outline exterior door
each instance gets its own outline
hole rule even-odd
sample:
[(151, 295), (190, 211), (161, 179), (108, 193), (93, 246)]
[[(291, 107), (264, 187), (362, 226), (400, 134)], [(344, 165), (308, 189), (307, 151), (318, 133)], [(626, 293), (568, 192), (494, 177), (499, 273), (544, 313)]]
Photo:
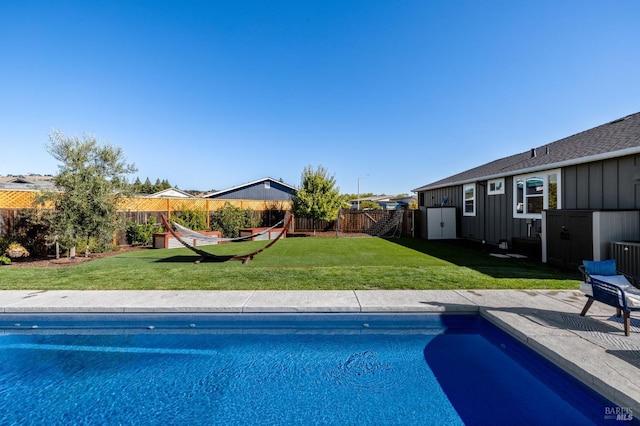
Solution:
[(593, 256), (593, 216), (591, 211), (569, 210), (559, 210), (555, 211), (547, 211), (547, 262), (550, 264), (563, 267), (570, 269), (576, 268), (581, 265), (583, 260), (590, 260)]

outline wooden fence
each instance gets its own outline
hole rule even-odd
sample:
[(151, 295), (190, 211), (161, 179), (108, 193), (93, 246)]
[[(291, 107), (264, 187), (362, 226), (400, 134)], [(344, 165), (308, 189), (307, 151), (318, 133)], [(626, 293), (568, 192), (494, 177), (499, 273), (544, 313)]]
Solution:
[[(385, 220), (394, 211), (372, 210), (363, 211), (351, 210), (341, 210), (338, 219), (333, 221), (315, 221), (315, 230), (323, 232), (358, 233), (364, 233), (373, 228), (380, 222)], [(401, 235), (414, 237), (415, 221), (414, 210), (403, 210), (402, 228)], [(295, 217), (295, 232), (309, 232), (314, 230), (314, 223), (313, 219)]]
[[(196, 198), (164, 198), (136, 197), (122, 199), (119, 205), (122, 219), (125, 224), (132, 221), (142, 224), (147, 223), (148, 219), (152, 217), (160, 224), (160, 214), (168, 216), (175, 212), (186, 210), (197, 210), (207, 212), (207, 224), (212, 213), (220, 209), (227, 203), (243, 209), (251, 209), (258, 215), (262, 226), (269, 226), (278, 222), (286, 211), (291, 210), (291, 202), (244, 200), (224, 200)], [(26, 234), (24, 215), (25, 211), (33, 209), (33, 203), (37, 193), (30, 191), (8, 191), (0, 190), (0, 237), (21, 235)], [(315, 221), (315, 230), (327, 232), (360, 233), (366, 232), (391, 213), (390, 211), (374, 210), (361, 211), (347, 210), (341, 210), (338, 220), (326, 222), (322, 221)], [(403, 212), (402, 235), (413, 236), (414, 232), (414, 210), (408, 210)], [(314, 220), (296, 217), (292, 230), (298, 232), (314, 231)], [(126, 244), (123, 232), (119, 232), (115, 237), (117, 244)]]

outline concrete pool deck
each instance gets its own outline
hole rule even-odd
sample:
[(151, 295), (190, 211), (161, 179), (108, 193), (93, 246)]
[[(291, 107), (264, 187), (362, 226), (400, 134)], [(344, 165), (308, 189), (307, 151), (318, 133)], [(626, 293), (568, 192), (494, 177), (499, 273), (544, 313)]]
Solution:
[(297, 291), (66, 291), (38, 291), (17, 290), (13, 291), (0, 291), (0, 312), (5, 314), (54, 313), (414, 313), (472, 313), (479, 314), (521, 341), (619, 406), (632, 410), (636, 418), (640, 415), (640, 319), (632, 318), (631, 336), (624, 336), (621, 319), (615, 317), (614, 309), (596, 302), (585, 317), (578, 316), (586, 300), (580, 291), (523, 290), (429, 290)]

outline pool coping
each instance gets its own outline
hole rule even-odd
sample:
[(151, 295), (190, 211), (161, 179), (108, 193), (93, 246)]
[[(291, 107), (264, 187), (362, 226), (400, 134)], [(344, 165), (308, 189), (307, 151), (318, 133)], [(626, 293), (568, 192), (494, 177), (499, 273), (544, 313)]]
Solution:
[(360, 313), (476, 313), (502, 329), (614, 403), (640, 414), (640, 329), (633, 320), (631, 336), (624, 336), (622, 327), (609, 307), (595, 303), (585, 317), (578, 316), (586, 299), (579, 291), (531, 290), (347, 290), (325, 291), (268, 291), (264, 290), (208, 291), (193, 290), (179, 291), (157, 291), (8, 290), (0, 292), (0, 314), (59, 313)]

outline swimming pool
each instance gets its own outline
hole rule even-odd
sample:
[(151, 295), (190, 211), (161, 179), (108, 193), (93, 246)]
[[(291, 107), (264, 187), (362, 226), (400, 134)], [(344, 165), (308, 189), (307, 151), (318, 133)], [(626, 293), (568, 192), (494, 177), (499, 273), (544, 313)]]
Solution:
[(567, 376), (477, 315), (392, 315), (338, 314), (276, 315), (244, 314), (198, 315), (176, 314), (172, 315), (13, 315), (0, 317), (0, 416), (1, 424), (319, 424), (601, 424), (614, 405)]

